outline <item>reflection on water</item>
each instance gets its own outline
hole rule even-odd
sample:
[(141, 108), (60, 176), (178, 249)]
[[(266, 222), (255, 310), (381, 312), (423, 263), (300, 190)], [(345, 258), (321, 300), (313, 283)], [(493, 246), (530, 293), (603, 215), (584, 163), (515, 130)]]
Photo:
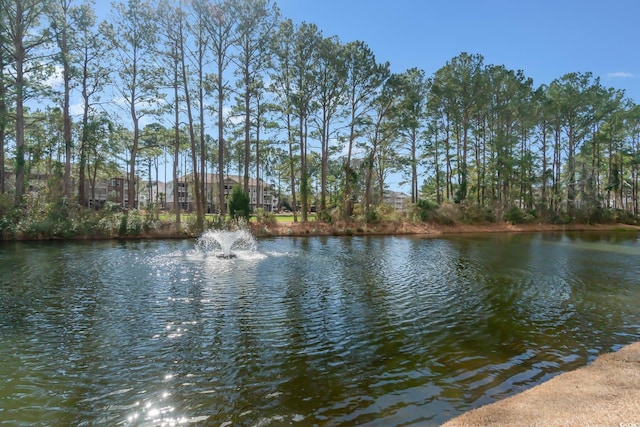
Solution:
[(192, 241), (43, 243), (15, 243), (0, 245), (0, 375), (0, 419), (14, 425), (364, 425), (436, 425), (464, 411), (518, 392), (640, 338), (640, 245), (637, 234), (584, 234), (476, 235), (436, 239), (383, 237), (266, 239), (258, 241), (258, 250), (239, 253), (236, 259), (224, 260), (197, 252)]

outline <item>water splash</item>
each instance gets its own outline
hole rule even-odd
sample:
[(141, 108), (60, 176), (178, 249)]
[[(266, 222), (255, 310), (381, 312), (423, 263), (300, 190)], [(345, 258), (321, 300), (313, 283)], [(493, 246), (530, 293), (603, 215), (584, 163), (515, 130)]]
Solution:
[(227, 259), (236, 257), (236, 251), (247, 251), (252, 252), (257, 250), (257, 242), (254, 236), (248, 230), (240, 229), (238, 230), (207, 230), (196, 240), (196, 249), (206, 254), (214, 254), (219, 258), (223, 258)]

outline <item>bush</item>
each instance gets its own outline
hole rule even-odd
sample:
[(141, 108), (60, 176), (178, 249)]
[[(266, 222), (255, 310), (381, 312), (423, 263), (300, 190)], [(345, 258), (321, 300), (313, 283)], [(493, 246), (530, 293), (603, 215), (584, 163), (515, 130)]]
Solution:
[(240, 186), (234, 187), (230, 196), (229, 197), (229, 213), (232, 218), (243, 218), (248, 219), (250, 215), (250, 202), (248, 194), (242, 190)]
[(332, 214), (329, 209), (323, 209), (325, 210), (319, 209), (315, 218), (319, 221), (328, 223), (332, 223), (334, 219), (333, 220)]
[(7, 193), (0, 194), (0, 239), (14, 236), (17, 228), (17, 220), (19, 212), (17, 210), (14, 205), (14, 200), (13, 196)]
[(100, 219), (99, 213), (92, 209), (87, 209), (77, 206), (72, 208), (71, 223), (71, 229), (68, 231), (75, 233), (75, 235), (84, 236), (94, 236), (99, 233), (99, 228), (98, 224)]
[(69, 203), (64, 196), (44, 190), (40, 193), (28, 193), (24, 195), (22, 205), (20, 209), (13, 207), (13, 198), (6, 194), (0, 196), (0, 238), (15, 238), (21, 236), (37, 239), (46, 239), (62, 237), (66, 238), (84, 236), (135, 236), (159, 227), (161, 222), (150, 215), (144, 215), (136, 210), (131, 210), (126, 214), (121, 212), (112, 204), (108, 204), (106, 209), (98, 211), (81, 207), (73, 203)]
[(412, 208), (410, 211), (412, 217), (417, 221), (427, 222), (428, 221), (433, 221), (436, 212), (438, 208), (438, 204), (428, 200), (424, 200), (420, 199)]
[(564, 225), (569, 224), (573, 222), (573, 219), (568, 213), (564, 212), (558, 212), (553, 214), (552, 214), (549, 219), (551, 223), (559, 225)]
[(119, 219), (118, 235), (123, 236), (139, 236), (143, 231), (148, 231), (151, 229), (156, 228), (154, 222), (150, 220), (136, 210), (131, 210), (123, 214), (117, 213), (113, 215)]
[(504, 219), (512, 224), (520, 224), (524, 222), (524, 216), (522, 211), (519, 207), (515, 206), (512, 206), (507, 212), (504, 217)]
[(15, 215), (14, 199), (13, 196), (7, 193), (3, 193), (5, 194), (0, 194), (0, 218), (7, 218), (11, 217)]
[(591, 209), (588, 215), (586, 222), (590, 224), (612, 224), (616, 222), (616, 216), (613, 210), (597, 207), (592, 209)]
[(639, 225), (639, 218), (633, 215), (633, 213), (625, 210), (619, 209), (611, 212), (615, 214), (615, 221), (622, 224), (631, 225)]
[(487, 223), (487, 222), (491, 223), (495, 222), (495, 216), (493, 211), (489, 208), (473, 203), (466, 202), (462, 202), (460, 205), (462, 216), (464, 222), (470, 224)]
[(392, 206), (388, 204), (383, 203), (376, 207), (377, 214), (381, 221), (386, 222), (400, 222), (403, 218), (404, 215)]
[(440, 206), (434, 213), (432, 218), (432, 222), (442, 225), (453, 225), (461, 221), (462, 217), (462, 210), (460, 205), (455, 204), (447, 203)]
[(376, 208), (372, 206), (366, 211), (366, 215), (365, 222), (369, 224), (376, 224), (380, 222), (380, 219), (377, 211)]
[(257, 208), (259, 209), (255, 209), (254, 214), (258, 223), (267, 225), (271, 225), (276, 223), (276, 218), (274, 214), (270, 212), (268, 212), (261, 208)]
[(524, 211), (517, 206), (512, 206), (505, 215), (504, 219), (514, 225), (519, 224), (531, 223), (535, 221), (537, 217), (535, 211)]
[(102, 211), (103, 215), (98, 219), (95, 227), (94, 232), (107, 236), (111, 236), (116, 230), (124, 232), (126, 232), (126, 224), (124, 230), (120, 229), (121, 225), (121, 214), (113, 214), (106, 211)]
[(128, 227), (128, 216), (129, 215), (125, 214), (121, 216), (119, 228), (118, 235), (123, 236), (127, 235)]

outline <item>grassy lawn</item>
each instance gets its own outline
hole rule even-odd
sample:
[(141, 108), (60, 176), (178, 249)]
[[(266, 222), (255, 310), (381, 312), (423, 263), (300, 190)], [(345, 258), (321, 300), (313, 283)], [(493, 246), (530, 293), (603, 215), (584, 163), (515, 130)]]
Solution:
[[(293, 222), (294, 218), (293, 214), (277, 214), (279, 215), (275, 215), (276, 221), (280, 223), (289, 223)], [(311, 221), (315, 221), (316, 219), (316, 214), (314, 213), (309, 213), (308, 216), (308, 220)], [(298, 217), (298, 221), (302, 220), (301, 219), (301, 215), (299, 213)]]

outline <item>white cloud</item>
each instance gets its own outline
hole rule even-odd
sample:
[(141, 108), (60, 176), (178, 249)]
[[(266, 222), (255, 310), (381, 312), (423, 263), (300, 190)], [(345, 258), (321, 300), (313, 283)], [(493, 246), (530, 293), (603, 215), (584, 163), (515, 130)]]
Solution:
[(634, 74), (633, 73), (625, 72), (611, 72), (607, 74), (608, 79), (609, 78), (630, 78), (634, 77)]
[(53, 88), (59, 88), (64, 85), (63, 74), (63, 69), (61, 65), (54, 65), (54, 71), (43, 83), (45, 86)]
[(81, 103), (74, 103), (70, 105), (70, 114), (73, 116), (78, 116), (83, 114), (84, 110), (84, 104), (80, 102)]

